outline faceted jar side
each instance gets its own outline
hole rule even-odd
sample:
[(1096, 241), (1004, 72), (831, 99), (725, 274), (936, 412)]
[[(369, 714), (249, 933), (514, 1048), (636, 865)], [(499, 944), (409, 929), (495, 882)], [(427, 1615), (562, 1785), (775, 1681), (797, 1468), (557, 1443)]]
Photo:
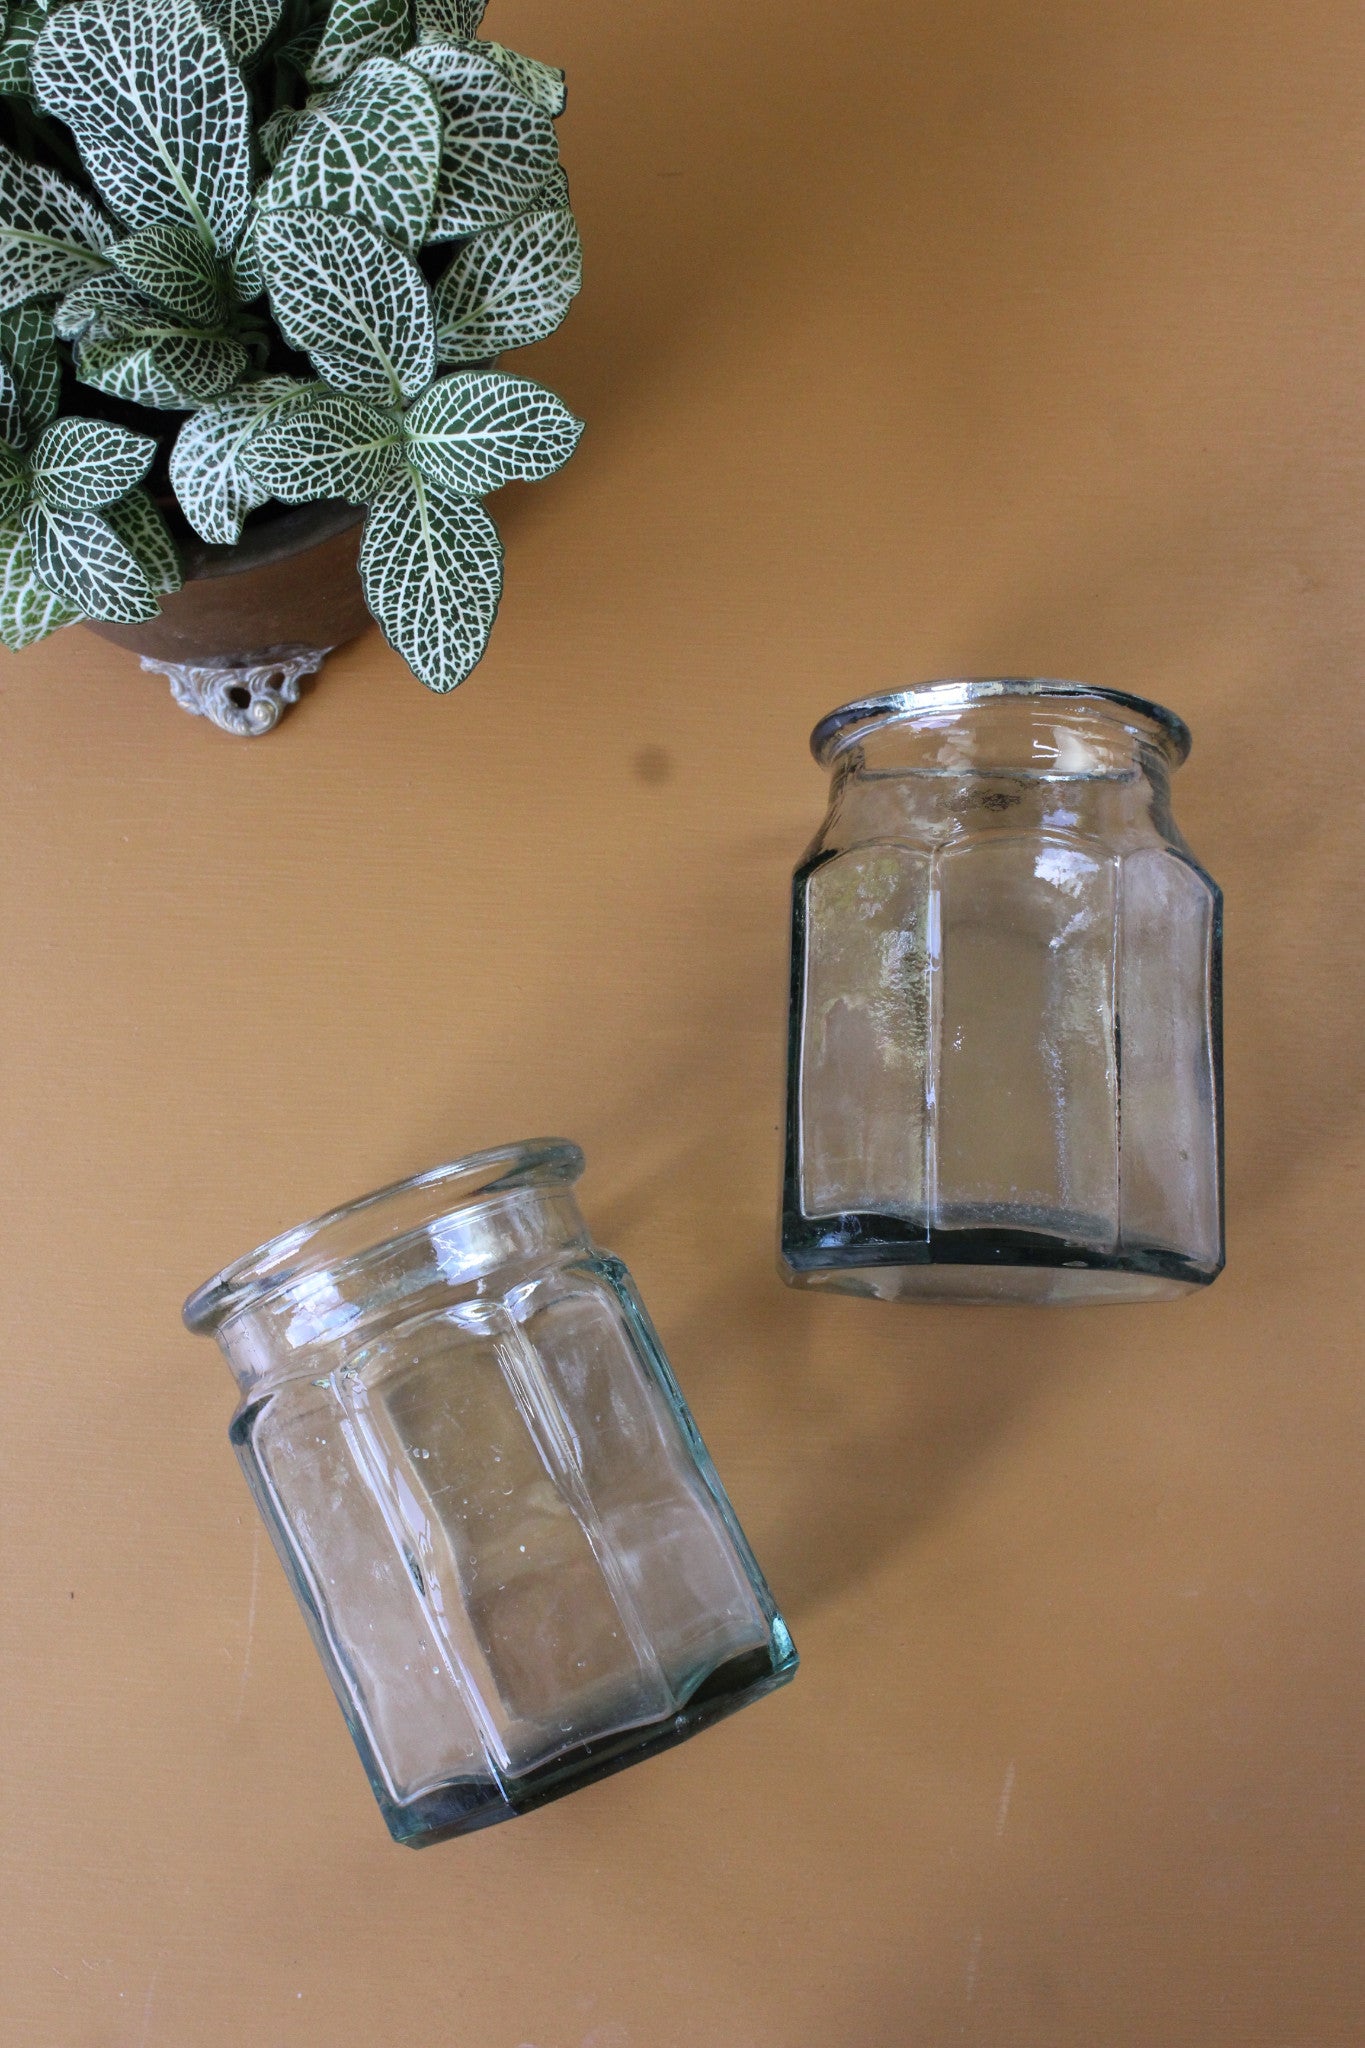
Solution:
[(890, 1299), (1093, 1301), (1166, 1298), (1212, 1279), (1221, 1266), (1217, 1049), (1219, 894), (1180, 845), (1164, 809), (1165, 767), (1093, 694), (1062, 686), (947, 685), (902, 693), (878, 721), (879, 702), (855, 708), (866, 728), (837, 767), (832, 815), (794, 881), (791, 1032), (782, 1245), (786, 1278)]
[[(786, 1680), (796, 1656), (624, 1269), (568, 1218), (562, 1191), (555, 1220), (522, 1192), (515, 1250), (501, 1243), (492, 1269), (470, 1273), (490, 1247), (461, 1242), (460, 1216), (446, 1215), (417, 1246), (297, 1284), (293, 1306), (270, 1305), (275, 1346), (288, 1331), (297, 1355), (249, 1391), (231, 1431), (239, 1458), (301, 1603), (392, 1834), (416, 1846), (508, 1817), (675, 1742)], [(225, 1329), (240, 1358), (270, 1351), (240, 1326)]]

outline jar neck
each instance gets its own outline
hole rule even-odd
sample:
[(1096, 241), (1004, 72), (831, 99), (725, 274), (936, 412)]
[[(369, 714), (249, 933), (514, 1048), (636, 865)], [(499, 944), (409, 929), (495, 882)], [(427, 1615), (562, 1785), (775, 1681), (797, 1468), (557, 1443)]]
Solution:
[(492, 1290), (500, 1294), (530, 1272), (589, 1244), (589, 1233), (570, 1189), (524, 1191), (447, 1217), (338, 1265), (316, 1269), (260, 1298), (220, 1326), (217, 1339), (245, 1396), (287, 1378), (331, 1372), (399, 1323)]
[(1059, 685), (1052, 690), (1029, 684), (999, 687), (1000, 695), (976, 696), (979, 685), (942, 685), (848, 708), (840, 727), (824, 722), (825, 739), (817, 755), (835, 770), (854, 762), (867, 773), (905, 771), (953, 773), (968, 769), (1051, 777), (1130, 774), (1159, 761), (1167, 773), (1183, 759), (1189, 743), (1158, 707)]
[(1107, 833), (1127, 829), (1174, 837), (1169, 778), (1189, 747), (1183, 725), (1159, 707), (1070, 685), (1003, 683), (933, 685), (846, 707), (817, 726), (812, 748), (832, 772), (832, 809), (847, 830), (874, 829), (907, 803), (922, 824), (934, 824), (933, 836), (1022, 824)]
[(555, 1139), (484, 1153), (378, 1192), (272, 1241), (204, 1285), (185, 1306), (189, 1328), (216, 1337), (245, 1395), (283, 1379), (330, 1372), (391, 1326), (437, 1307), (513, 1286), (518, 1276), (586, 1248), (591, 1241), (572, 1189), (583, 1162), (576, 1147)]
[(980, 764), (1044, 769), (1049, 756), (1074, 754), (1074, 737), (1049, 743), (1049, 729), (1083, 725), (1097, 736), (1117, 730), (1139, 745), (1159, 752), (1173, 769), (1189, 755), (1190, 734), (1180, 717), (1155, 702), (1126, 693), (1069, 681), (1016, 677), (966, 679), (925, 683), (848, 703), (820, 720), (811, 737), (812, 752), (821, 766), (832, 767), (849, 749), (913, 744), (916, 737), (960, 733), (962, 744), (980, 751)]

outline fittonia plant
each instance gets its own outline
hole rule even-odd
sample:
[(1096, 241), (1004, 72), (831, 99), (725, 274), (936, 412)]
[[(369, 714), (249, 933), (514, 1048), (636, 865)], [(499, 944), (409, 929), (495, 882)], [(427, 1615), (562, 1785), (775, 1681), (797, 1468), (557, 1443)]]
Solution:
[(563, 74), (478, 37), (483, 0), (69, 0), (51, 7), (10, 2), (0, 66), (0, 504), (0, 639), (14, 650), (79, 617), (130, 622), (151, 617), (181, 577), (169, 512), (211, 543), (237, 542), (246, 517), (269, 503), (343, 499), (368, 507), (359, 562), (367, 603), (391, 643), (430, 689), (451, 690), (482, 655), (500, 598), (502, 567), (499, 534), (480, 500), (503, 483), (545, 477), (571, 454), (582, 427), (545, 387), (489, 368), (490, 359), (551, 333), (580, 285), (580, 250), (552, 125), (564, 102)]

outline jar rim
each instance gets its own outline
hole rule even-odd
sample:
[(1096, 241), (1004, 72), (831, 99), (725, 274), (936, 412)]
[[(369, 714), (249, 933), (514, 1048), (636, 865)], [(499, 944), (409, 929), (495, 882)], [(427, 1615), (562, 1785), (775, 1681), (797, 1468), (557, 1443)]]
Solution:
[(429, 1226), (442, 1218), (529, 1188), (571, 1184), (581, 1176), (585, 1161), (580, 1147), (563, 1137), (514, 1142), (477, 1151), (366, 1193), (272, 1237), (223, 1268), (191, 1293), (181, 1310), (186, 1327), (195, 1334), (215, 1334), (227, 1318), (320, 1266), (347, 1262)]
[(817, 762), (825, 768), (873, 729), (890, 724), (911, 723), (928, 714), (967, 709), (1003, 699), (1085, 699), (1109, 709), (1128, 713), (1127, 728), (1150, 739), (1154, 731), (1174, 767), (1182, 764), (1191, 750), (1191, 734), (1183, 719), (1163, 705), (1131, 693), (1072, 680), (1037, 677), (982, 677), (931, 680), (852, 701), (826, 714), (814, 727), (809, 745)]

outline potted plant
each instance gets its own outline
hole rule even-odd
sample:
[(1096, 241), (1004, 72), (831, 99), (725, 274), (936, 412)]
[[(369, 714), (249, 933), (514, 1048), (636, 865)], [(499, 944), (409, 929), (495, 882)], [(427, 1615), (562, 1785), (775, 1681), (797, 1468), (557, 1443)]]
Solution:
[(8, 0), (0, 73), (0, 637), (14, 651), (78, 619), (166, 667), (184, 700), (238, 731), (267, 730), (305, 670), (372, 616), (421, 682), (441, 693), (463, 681), (485, 649), (501, 592), (501, 542), (481, 500), (507, 481), (545, 477), (571, 454), (582, 427), (551, 391), (492, 367), (501, 353), (544, 337), (561, 321), (580, 282), (580, 250), (552, 125), (564, 104), (563, 74), (478, 37), (483, 0)]

